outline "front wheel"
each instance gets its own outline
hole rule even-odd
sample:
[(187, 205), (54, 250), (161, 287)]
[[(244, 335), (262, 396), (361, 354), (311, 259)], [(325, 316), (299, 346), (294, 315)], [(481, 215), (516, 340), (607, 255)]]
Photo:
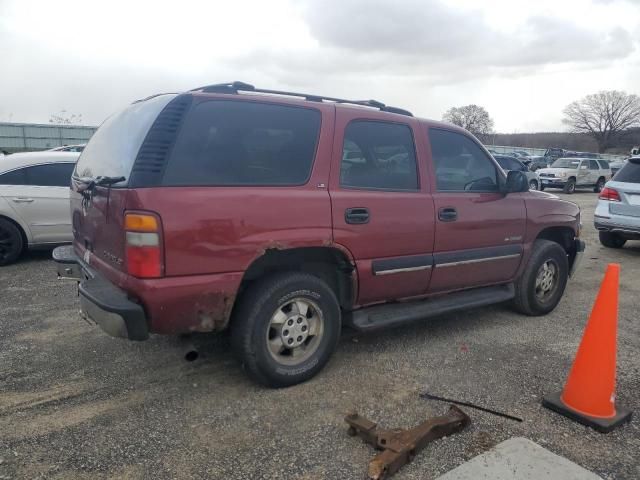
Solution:
[(243, 296), (233, 317), (231, 327), (232, 343), (235, 351), (250, 377), (261, 384), (271, 387), (286, 387), (306, 381), (320, 371), (328, 361), (338, 342), (341, 326), (340, 308), (333, 290), (321, 279), (307, 273), (282, 273), (265, 278), (249, 288)]
[(576, 186), (576, 182), (575, 179), (569, 179), (565, 185), (563, 189), (564, 193), (569, 194), (573, 194), (575, 191)]
[(538, 190), (538, 182), (535, 180), (531, 180), (529, 183), (529, 189), (532, 190)]
[(516, 290), (513, 305), (515, 309), (521, 313), (531, 316), (544, 315), (550, 312), (556, 307), (563, 295), (566, 285), (569, 271), (567, 253), (558, 243), (547, 240), (535, 240), (531, 256), (520, 278), (515, 283)]

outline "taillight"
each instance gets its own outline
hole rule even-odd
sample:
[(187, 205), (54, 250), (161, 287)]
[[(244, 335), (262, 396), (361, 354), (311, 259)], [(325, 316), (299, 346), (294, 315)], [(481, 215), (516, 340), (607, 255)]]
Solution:
[(617, 190), (613, 189), (614, 188), (604, 187), (600, 193), (599, 198), (604, 200), (620, 202), (621, 200), (620, 196)]
[(125, 213), (126, 254), (127, 272), (131, 275), (140, 278), (157, 278), (162, 276), (162, 261), (160, 235), (160, 225), (156, 216), (148, 214), (136, 213)]

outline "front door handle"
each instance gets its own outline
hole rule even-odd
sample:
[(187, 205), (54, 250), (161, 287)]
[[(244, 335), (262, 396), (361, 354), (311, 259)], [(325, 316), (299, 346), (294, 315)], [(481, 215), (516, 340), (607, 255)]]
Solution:
[(345, 214), (345, 222), (348, 224), (365, 224), (369, 222), (370, 215), (368, 209), (363, 207), (357, 207), (355, 208), (350, 208), (346, 209)]
[(444, 207), (439, 209), (438, 213), (438, 217), (440, 221), (447, 222), (456, 221), (457, 219), (457, 211), (455, 208), (451, 207)]
[(11, 200), (15, 203), (30, 203), (34, 201), (33, 198), (29, 198), (19, 197), (18, 198), (14, 198)]

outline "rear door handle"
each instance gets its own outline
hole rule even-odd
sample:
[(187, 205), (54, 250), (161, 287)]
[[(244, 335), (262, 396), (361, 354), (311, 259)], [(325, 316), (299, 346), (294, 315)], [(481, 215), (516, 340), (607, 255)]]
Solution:
[(348, 224), (365, 224), (369, 222), (370, 215), (368, 209), (363, 207), (357, 207), (355, 208), (350, 208), (346, 209), (345, 214), (345, 222)]
[(447, 222), (456, 221), (457, 219), (457, 211), (455, 208), (451, 207), (444, 207), (439, 209), (438, 213), (438, 217), (440, 221)]
[(16, 203), (30, 203), (34, 201), (33, 198), (32, 198), (16, 197), (18, 198), (13, 198), (12, 201)]

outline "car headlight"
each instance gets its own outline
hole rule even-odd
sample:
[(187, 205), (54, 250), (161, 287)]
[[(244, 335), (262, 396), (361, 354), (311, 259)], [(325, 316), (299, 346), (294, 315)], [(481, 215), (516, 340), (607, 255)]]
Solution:
[(560, 172), (558, 176), (561, 178), (563, 178), (567, 177), (567, 172)]

